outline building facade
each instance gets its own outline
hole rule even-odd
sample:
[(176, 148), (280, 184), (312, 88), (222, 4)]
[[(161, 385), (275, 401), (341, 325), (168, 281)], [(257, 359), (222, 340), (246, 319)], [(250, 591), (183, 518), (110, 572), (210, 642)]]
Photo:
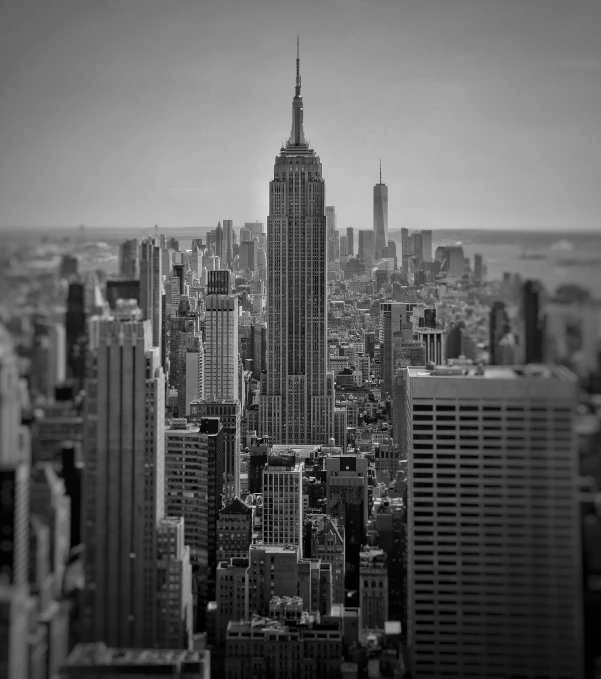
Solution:
[(303, 126), (303, 104), (301, 94), (300, 60), (297, 53), (296, 86), (292, 109), (293, 118), (290, 138), (276, 159), (273, 179), (270, 183), (270, 211), (267, 228), (268, 250), (268, 365), (265, 383), (262, 387), (260, 419), (261, 435), (268, 435), (274, 443), (293, 444), (327, 443), (333, 432), (334, 402), (333, 376), (327, 371), (327, 235), (325, 209), (325, 186), (320, 159), (306, 141)]

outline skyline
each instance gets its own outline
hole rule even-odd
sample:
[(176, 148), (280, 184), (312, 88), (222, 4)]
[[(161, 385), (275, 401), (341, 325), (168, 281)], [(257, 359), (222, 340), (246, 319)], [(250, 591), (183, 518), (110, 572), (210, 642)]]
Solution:
[(300, 32), (304, 98), (311, 112), (306, 133), (326, 166), (326, 204), (336, 206), (339, 228), (372, 229), (372, 196), (380, 156), (390, 196), (389, 229), (491, 229), (547, 231), (601, 231), (601, 200), (594, 180), (601, 158), (601, 137), (595, 113), (601, 104), (601, 53), (595, 29), (601, 19), (601, 5), (550, 1), (542, 5), (534, 0), (511, 4), (473, 1), (380, 3), (330, 1), (303, 12), (291, 3), (252, 2), (161, 3), (123, 2), (4, 3), (0, 12), (0, 149), (0, 227), (96, 227), (167, 228), (214, 224), (226, 216), (237, 225), (255, 219), (266, 223), (274, 149), (283, 142), (289, 122), (286, 93), (292, 94), (295, 40)]

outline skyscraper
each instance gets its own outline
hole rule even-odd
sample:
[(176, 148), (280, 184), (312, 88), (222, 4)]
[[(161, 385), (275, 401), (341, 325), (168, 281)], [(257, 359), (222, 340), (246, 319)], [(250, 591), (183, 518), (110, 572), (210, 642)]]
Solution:
[(325, 206), (326, 225), (328, 242), (328, 261), (332, 262), (336, 260), (335, 253), (336, 248), (335, 243), (336, 238), (335, 234), (336, 230), (336, 215), (334, 206)]
[(525, 363), (541, 363), (543, 360), (543, 337), (542, 298), (544, 291), (542, 284), (538, 281), (532, 280), (527, 280), (522, 287), (522, 320), (524, 328), (524, 337)]
[(354, 234), (353, 227), (347, 227), (347, 255), (351, 258), (354, 254)]
[(300, 555), (302, 550), (303, 502), (302, 480), (303, 476), (303, 464), (296, 461), (294, 456), (273, 456), (268, 459), (263, 471), (263, 544), (268, 545), (292, 545), (298, 548)]
[(155, 596), (157, 591), (157, 523), (164, 515), (164, 379), (158, 348), (153, 347), (151, 320), (139, 321), (140, 311), (121, 302), (120, 319), (93, 319), (92, 364), (86, 380), (85, 476), (83, 492), (84, 502), (84, 540), (86, 548), (86, 591), (82, 616), (86, 639), (119, 646), (151, 647), (156, 643), (159, 615)]
[(582, 678), (582, 637), (581, 554), (577, 487), (578, 459), (572, 421), (578, 394), (576, 378), (565, 369), (534, 366), (522, 368), (494, 367), (464, 372), (464, 368), (408, 369), (405, 405), (408, 470), (407, 477), (407, 641), (413, 661), (412, 676)]
[(376, 259), (381, 258), (388, 242), (388, 188), (382, 181), (382, 177), (381, 160), (380, 163), (380, 178), (379, 183), (374, 186), (373, 195), (373, 228), (375, 235), (375, 255)]
[(126, 240), (119, 245), (119, 273), (122, 278), (126, 280), (138, 280), (140, 276), (139, 246), (138, 241), (135, 237), (134, 239)]
[(151, 321), (152, 335), (152, 346), (161, 348), (162, 330), (162, 295), (163, 291), (162, 276), (162, 253), (158, 239), (148, 238), (142, 242), (140, 250), (140, 306), (143, 315), (143, 319)]
[(301, 93), (300, 61), (297, 42), (296, 85), (292, 108), (292, 128), (290, 138), (275, 161), (274, 177), (270, 184), (270, 211), (267, 228), (268, 234), (268, 366), (266, 382), (262, 384), (260, 425), (262, 434), (269, 435), (275, 443), (294, 444), (326, 443), (333, 434), (334, 397), (333, 374), (327, 371), (327, 236), (325, 210), (325, 187), (320, 159), (305, 139), (303, 124), (303, 104)]
[(358, 235), (358, 258), (366, 265), (366, 274), (371, 277), (372, 267), (376, 258), (375, 243), (375, 231), (363, 230), (359, 230)]

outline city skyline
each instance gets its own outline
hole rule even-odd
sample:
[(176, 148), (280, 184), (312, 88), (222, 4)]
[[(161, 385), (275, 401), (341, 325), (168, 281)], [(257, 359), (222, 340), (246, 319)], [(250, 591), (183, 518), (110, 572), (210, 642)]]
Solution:
[[(382, 156), (390, 193), (389, 229), (478, 228), (528, 230), (599, 230), (599, 201), (594, 180), (601, 153), (595, 114), (600, 102), (601, 53), (594, 34), (601, 15), (600, 5), (547, 2), (543, 14), (538, 3), (478, 3), (468, 0), (445, 3), (382, 3), (374, 14), (367, 3), (355, 2), (340, 16), (340, 1), (330, 0), (317, 14), (289, 7), (292, 17), (260, 0), (249, 7), (238, 2), (196, 4), (184, 0), (168, 6), (151, 2), (105, 3), (99, 6), (64, 1), (48, 6), (36, 2), (26, 15), (19, 3), (3, 4), (1, 91), (3, 112), (0, 139), (4, 152), (0, 176), (0, 226), (134, 226), (159, 223), (162, 227), (217, 223), (231, 203), (231, 186), (237, 186), (230, 216), (237, 225), (254, 216), (263, 221), (268, 212), (266, 186), (273, 149), (288, 111), (276, 94), (290, 81), (289, 59), (297, 31), (305, 47), (306, 94), (314, 112), (312, 139), (327, 167), (328, 203), (337, 206), (339, 228), (369, 229), (372, 188)], [(227, 148), (235, 137), (242, 161), (231, 167)], [(347, 36), (360, 30), (364, 47), (358, 51)], [(253, 134), (239, 135), (241, 124)], [(327, 78), (320, 72), (327, 62)]]

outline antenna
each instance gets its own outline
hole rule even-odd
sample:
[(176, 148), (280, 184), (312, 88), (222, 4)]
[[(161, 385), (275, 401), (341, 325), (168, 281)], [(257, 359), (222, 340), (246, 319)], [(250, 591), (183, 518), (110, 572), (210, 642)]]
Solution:
[(380, 160), (380, 186), (382, 183), (382, 168), (381, 157)]

